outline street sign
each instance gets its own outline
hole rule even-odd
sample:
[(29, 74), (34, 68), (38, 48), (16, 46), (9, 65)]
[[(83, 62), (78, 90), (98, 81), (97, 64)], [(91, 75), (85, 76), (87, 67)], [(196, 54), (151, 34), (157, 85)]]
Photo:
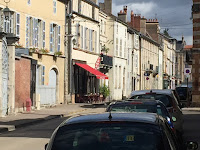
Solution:
[(188, 79), (190, 76), (191, 72), (191, 68), (185, 68), (184, 70), (184, 74)]
[(191, 73), (191, 68), (185, 68), (184, 71), (184, 75), (192, 74)]
[(149, 77), (146, 77), (146, 80), (149, 80)]

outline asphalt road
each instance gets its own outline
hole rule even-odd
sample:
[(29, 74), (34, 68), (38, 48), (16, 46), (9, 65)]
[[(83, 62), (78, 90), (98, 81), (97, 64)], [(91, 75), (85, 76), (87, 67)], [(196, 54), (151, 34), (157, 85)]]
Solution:
[[(65, 118), (59, 118), (57, 119), (56, 119), (45, 122), (16, 130), (16, 131), (11, 132), (0, 135), (0, 149), (3, 150), (44, 150), (44, 145), (48, 142), (51, 135), (54, 130)], [(191, 141), (196, 141), (200, 144), (200, 127), (199, 129), (200, 121), (200, 112), (194, 112), (184, 111), (184, 121), (185, 119), (184, 126), (184, 137), (186, 141), (193, 140)]]
[(0, 135), (0, 150), (44, 150), (44, 146), (47, 142), (48, 143), (50, 137), (55, 128), (66, 118), (56, 118), (58, 119), (51, 120), (35, 125), (30, 126), (23, 128), (18, 129), (15, 131), (7, 133)]

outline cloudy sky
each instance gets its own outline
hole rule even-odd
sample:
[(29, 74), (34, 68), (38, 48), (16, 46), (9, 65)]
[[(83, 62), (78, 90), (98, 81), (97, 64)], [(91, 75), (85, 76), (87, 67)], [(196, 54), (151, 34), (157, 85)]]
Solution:
[[(130, 20), (130, 14), (131, 10), (133, 10), (135, 14), (141, 14), (141, 16), (143, 16), (148, 19), (152, 19), (157, 18), (159, 21), (161, 29), (161, 33), (165, 28), (169, 28), (169, 33), (170, 35), (178, 40), (181, 40), (182, 36), (183, 35), (186, 41), (187, 45), (192, 45), (192, 33), (193, 35), (192, 28), (191, 11), (192, 4), (192, 0), (113, 0), (113, 14), (116, 15), (119, 11), (123, 9), (123, 6), (128, 6), (128, 20)], [(99, 0), (99, 2), (103, 2), (105, 0)]]

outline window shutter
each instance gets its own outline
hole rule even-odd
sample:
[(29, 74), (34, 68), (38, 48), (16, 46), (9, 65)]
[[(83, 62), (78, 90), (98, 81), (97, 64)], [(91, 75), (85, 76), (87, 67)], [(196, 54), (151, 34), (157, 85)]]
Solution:
[(60, 41), (61, 43), (60, 36), (60, 26), (58, 26), (58, 47), (57, 51), (60, 51), (60, 44), (61, 46)]
[(81, 48), (83, 48), (83, 40), (84, 42), (83, 38), (83, 34), (84, 30), (83, 32), (83, 26), (81, 26), (81, 36), (80, 34), (81, 38)]
[(87, 47), (87, 28), (85, 26), (85, 37), (84, 48), (86, 51)]
[(50, 52), (53, 52), (53, 24), (50, 24)]
[(42, 22), (42, 42), (43, 44), (42, 45), (44, 49), (45, 47), (45, 22)]
[(19, 37), (20, 35), (20, 14), (18, 13), (16, 13), (16, 36)]
[(29, 30), (30, 32), (29, 28), (30, 22), (30, 18), (28, 17), (26, 17), (26, 48), (29, 48)]

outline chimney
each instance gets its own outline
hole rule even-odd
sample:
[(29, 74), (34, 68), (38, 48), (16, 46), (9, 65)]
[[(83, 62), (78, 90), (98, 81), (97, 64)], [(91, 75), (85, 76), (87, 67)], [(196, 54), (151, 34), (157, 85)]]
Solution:
[(146, 25), (147, 19), (143, 17), (145, 16), (143, 16), (140, 21), (140, 32), (145, 35), (146, 35)]
[(112, 0), (104, 0), (105, 10), (106, 12), (112, 14)]
[(121, 10), (118, 14), (118, 18), (124, 22), (127, 22), (127, 6), (124, 6), (124, 10), (123, 11)]
[(146, 24), (146, 30), (152, 38), (154, 40), (158, 42), (158, 35), (160, 31), (159, 30), (159, 24), (158, 20), (154, 19), (149, 19), (148, 23), (147, 21)]
[(132, 10), (131, 13), (131, 23), (130, 23), (132, 27), (139, 31), (140, 31), (140, 27), (141, 17), (142, 16), (134, 14)]
[(124, 6), (124, 12), (127, 16), (127, 6)]

